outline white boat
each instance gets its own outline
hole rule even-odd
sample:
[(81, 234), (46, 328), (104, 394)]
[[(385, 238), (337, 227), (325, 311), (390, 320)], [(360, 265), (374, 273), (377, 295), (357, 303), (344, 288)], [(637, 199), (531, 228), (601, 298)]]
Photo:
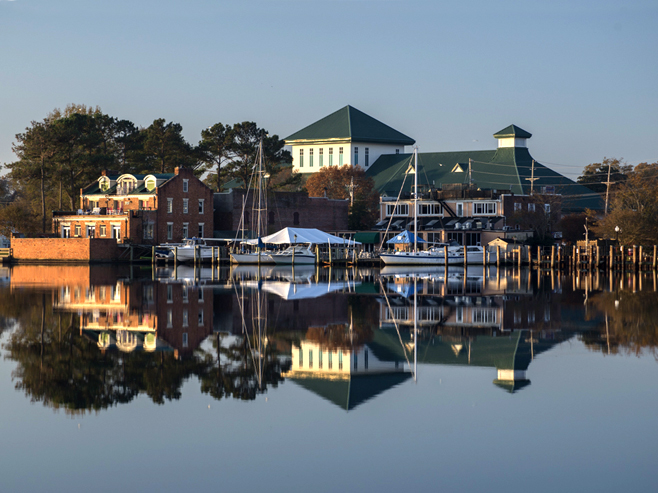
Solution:
[(251, 265), (264, 264), (274, 264), (272, 252), (264, 251), (259, 252), (230, 253), (231, 263), (238, 264), (247, 264)]
[[(381, 259), (385, 265), (445, 265), (445, 258), (443, 250), (433, 249), (423, 251), (413, 251), (409, 252), (401, 251), (380, 254)], [(448, 265), (461, 265), (464, 263), (463, 258), (463, 254), (452, 250), (448, 250)]]
[[(219, 246), (218, 242), (223, 241), (209, 238), (195, 238), (186, 239), (180, 244), (162, 244), (156, 249), (161, 255), (165, 252), (168, 252), (166, 257), (170, 259), (174, 259), (174, 250), (176, 258), (180, 262), (193, 262), (195, 259), (199, 262), (204, 262), (211, 261), (213, 257), (213, 249)], [(219, 255), (217, 251), (215, 255)]]
[[(466, 246), (466, 253), (467, 257), (466, 262), (468, 264), (477, 264), (496, 263), (495, 253), (487, 252), (485, 262), (484, 255), (485, 251), (484, 247), (480, 246)], [(463, 264), (464, 262), (463, 258), (464, 254), (464, 247), (459, 247), (456, 251), (461, 257)]]
[[(256, 226), (255, 231), (258, 239), (258, 243), (255, 251), (246, 251), (230, 253), (230, 262), (233, 264), (248, 264), (252, 265), (269, 264), (273, 264), (272, 252), (264, 250), (264, 246), (261, 241), (261, 235), (266, 229), (264, 222), (267, 215), (267, 200), (263, 195), (264, 181), (266, 178), (266, 173), (263, 167), (263, 142), (261, 137), (258, 152), (258, 168), (254, 171), (256, 179), (257, 201), (251, 211), (257, 213)], [(245, 205), (243, 205), (241, 223), (245, 222)], [(250, 243), (243, 238), (242, 243), (243, 246)], [(240, 229), (244, 232), (244, 223)]]
[(295, 245), (287, 248), (281, 252), (275, 253), (271, 255), (272, 260), (277, 264), (287, 264), (304, 265), (315, 264), (316, 258), (315, 254), (307, 246)]

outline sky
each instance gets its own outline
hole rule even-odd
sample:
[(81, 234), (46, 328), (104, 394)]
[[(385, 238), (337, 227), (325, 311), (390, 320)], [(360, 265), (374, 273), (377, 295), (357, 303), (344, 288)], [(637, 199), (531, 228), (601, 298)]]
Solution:
[(541, 1), (467, 0), (456, 2), (409, 0), (183, 0), (0, 0), (0, 164), (15, 160), (11, 147), (17, 133), (55, 109), (74, 103), (100, 107), (104, 113), (148, 127), (157, 117), (182, 124), (187, 141), (197, 144), (201, 130), (217, 123), (253, 122), (282, 138), (349, 104), (414, 138), (421, 152), (493, 149), (497, 143), (492, 134), (512, 123), (534, 134), (527, 144), (533, 158), (574, 179), (585, 165), (610, 157), (623, 158), (630, 164), (658, 161), (658, 28), (658, 3), (654, 0)]

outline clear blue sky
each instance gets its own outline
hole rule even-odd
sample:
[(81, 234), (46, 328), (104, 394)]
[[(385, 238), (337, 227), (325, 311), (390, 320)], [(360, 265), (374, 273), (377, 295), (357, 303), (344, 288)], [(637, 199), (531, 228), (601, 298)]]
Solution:
[(658, 4), (657, 0), (597, 1), (440, 1), (186, 0), (0, 0), (0, 163), (12, 161), (14, 135), (55, 108), (74, 103), (98, 106), (105, 112), (146, 127), (157, 117), (182, 123), (187, 140), (197, 144), (201, 130), (217, 122), (228, 123), (250, 120), (284, 137), (349, 103), (416, 139), (421, 152), (495, 148), (493, 133), (512, 123), (534, 133), (528, 147), (535, 158), (574, 178), (586, 164), (608, 157), (623, 157), (631, 164), (658, 161)]

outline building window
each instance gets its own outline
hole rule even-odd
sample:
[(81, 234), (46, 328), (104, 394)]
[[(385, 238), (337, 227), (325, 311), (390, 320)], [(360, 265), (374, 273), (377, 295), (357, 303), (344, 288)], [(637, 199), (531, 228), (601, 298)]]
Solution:
[(497, 204), (494, 202), (473, 202), (473, 215), (492, 215), (496, 214), (497, 210)]
[(188, 238), (189, 232), (189, 223), (183, 223), (182, 233), (182, 237), (184, 238)]
[[(154, 231), (154, 224), (152, 223), (147, 223), (144, 228), (144, 230), (143, 235), (144, 239), (153, 239)], [(101, 233), (104, 237), (104, 232), (102, 227), (101, 229)]]
[(183, 285), (182, 288), (182, 302), (184, 303), (188, 303), (189, 299), (189, 292), (188, 287), (187, 285)]
[(358, 165), (358, 155), (359, 157), (358, 151), (358, 147), (354, 147), (354, 158), (353, 165)]
[(173, 213), (173, 198), (167, 198), (167, 213)]
[(87, 225), (86, 228), (86, 233), (88, 238), (94, 238), (95, 236), (95, 225)]
[(313, 149), (309, 149), (309, 167), (313, 167), (313, 161), (314, 151)]
[(303, 367), (303, 350), (300, 346), (299, 351), (299, 366), (300, 368)]
[(395, 154), (397, 154), (395, 155), (400, 154), (400, 149), (395, 149)]
[(293, 215), (293, 221), (294, 225), (299, 225), (299, 213), (297, 212), (296, 211)]
[(339, 147), (339, 166), (343, 166), (344, 162), (343, 159), (344, 153), (343, 151), (343, 147)]
[(313, 353), (312, 349), (309, 349), (308, 354), (308, 360), (309, 358), (308, 366), (309, 368), (313, 368)]
[(74, 226), (74, 236), (77, 237), (81, 236), (81, 227), (79, 224)]
[(182, 346), (185, 348), (189, 347), (188, 346), (188, 333), (183, 333), (182, 336)]
[(319, 350), (318, 359), (318, 368), (321, 369), (323, 368), (323, 354), (321, 349)]
[(332, 370), (332, 351), (329, 351), (328, 354), (328, 369)]
[(386, 216), (409, 216), (409, 204), (398, 204), (397, 207), (393, 204), (386, 204)]
[(204, 301), (204, 293), (203, 289), (199, 289), (198, 292), (198, 301), (199, 303), (203, 303)]
[(457, 203), (456, 206), (456, 214), (457, 216), (462, 217), (464, 214), (464, 204), (462, 203)]
[(166, 293), (167, 297), (167, 303), (173, 303), (173, 286), (171, 285), (167, 285), (167, 289)]
[(339, 357), (339, 370), (342, 370), (343, 368), (343, 353), (340, 349), (338, 353)]
[(520, 211), (522, 207), (522, 204), (518, 202), (515, 202), (514, 205), (514, 211)]
[(442, 214), (442, 208), (441, 204), (432, 203), (428, 204), (419, 203), (418, 206), (418, 212), (419, 216), (433, 216)]
[(204, 223), (199, 223), (198, 226), (198, 237), (200, 238), (204, 238)]
[(199, 326), (203, 326), (204, 324), (204, 314), (203, 310), (199, 310), (198, 315), (198, 324)]
[(528, 203), (528, 211), (531, 212), (535, 212), (535, 204), (533, 203)]
[(354, 370), (357, 370), (358, 368), (358, 357), (357, 353), (354, 353), (353, 356), (353, 366)]
[(121, 229), (120, 225), (113, 225), (111, 226), (112, 230), (112, 238), (114, 238), (118, 241), (121, 237), (121, 232), (120, 234)]
[(188, 192), (189, 188), (189, 180), (187, 179), (183, 179), (183, 192)]
[(145, 180), (145, 185), (148, 191), (152, 191), (156, 186), (156, 180), (153, 176)]
[(364, 352), (364, 369), (368, 370), (368, 356), (369, 354), (367, 348)]
[(167, 312), (167, 316), (166, 321), (167, 319), (166, 326), (168, 328), (172, 328), (173, 326), (173, 314), (171, 309), (168, 309)]
[(185, 198), (183, 200), (183, 212), (184, 214), (188, 214), (189, 210), (189, 199)]
[(304, 150), (302, 149), (300, 149), (299, 154), (299, 166), (300, 168), (303, 167), (304, 163)]
[(64, 238), (70, 238), (71, 235), (70, 230), (70, 226), (68, 225), (63, 225), (61, 231), (61, 237)]
[(189, 318), (188, 311), (187, 309), (183, 309), (182, 316), (182, 325), (183, 327), (187, 327), (189, 323)]
[(319, 167), (323, 167), (323, 148), (320, 148), (319, 151)]
[(365, 167), (368, 167), (369, 165), (369, 148), (366, 147), (365, 150), (365, 154), (364, 161)]
[(329, 158), (328, 165), (331, 166), (333, 165), (333, 148), (329, 148), (328, 155), (329, 153)]
[(544, 204), (544, 209), (547, 214), (551, 212), (550, 204)]
[(100, 232), (100, 236), (106, 237), (106, 226), (105, 224), (101, 224), (99, 227)]
[(205, 199), (199, 199), (198, 202), (199, 214), (204, 214), (205, 208)]
[(167, 240), (172, 240), (173, 238), (173, 223), (169, 222), (167, 224)]

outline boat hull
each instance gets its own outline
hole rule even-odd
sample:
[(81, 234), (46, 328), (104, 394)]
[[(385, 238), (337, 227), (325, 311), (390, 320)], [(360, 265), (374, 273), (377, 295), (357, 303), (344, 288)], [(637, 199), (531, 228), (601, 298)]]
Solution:
[[(398, 252), (400, 253), (388, 254), (381, 254), (380, 257), (382, 261), (385, 265), (445, 265), (445, 259), (443, 255), (431, 254), (421, 254), (410, 252)], [(448, 265), (459, 265), (463, 264), (463, 256), (451, 256), (449, 253), (448, 260)]]
[(275, 263), (273, 259), (271, 254), (267, 253), (261, 253), (260, 256), (256, 253), (230, 253), (231, 263), (238, 264), (273, 264)]
[(272, 256), (272, 260), (278, 265), (292, 265), (294, 262), (294, 265), (310, 265), (315, 264), (316, 260), (315, 255), (301, 254), (295, 254), (293, 263), (293, 256), (289, 254), (276, 254)]

